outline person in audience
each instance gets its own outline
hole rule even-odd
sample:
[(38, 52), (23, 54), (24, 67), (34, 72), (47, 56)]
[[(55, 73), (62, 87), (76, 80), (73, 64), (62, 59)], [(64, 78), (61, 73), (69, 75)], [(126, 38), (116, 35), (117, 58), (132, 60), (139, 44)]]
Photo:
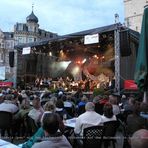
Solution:
[(37, 96), (35, 94), (32, 102), (33, 104), (33, 108), (29, 111), (28, 116), (34, 120), (37, 125), (40, 125), (40, 121), (43, 113), (44, 111), (42, 107), (40, 102), (40, 98)]
[(4, 111), (9, 112), (13, 114), (15, 114), (17, 111), (18, 113), (19, 107), (17, 103), (17, 99), (14, 95), (10, 94), (7, 94), (5, 97), (4, 103), (3, 101), (0, 105), (0, 111)]
[(56, 107), (53, 101), (49, 100), (51, 101), (46, 102), (43, 108), (44, 108), (44, 112), (41, 118), (41, 122), (43, 118), (43, 116), (47, 113), (55, 113), (56, 109)]
[(101, 96), (96, 96), (95, 98), (94, 96), (93, 102), (95, 105), (95, 111), (101, 115), (103, 114), (103, 110), (104, 104), (101, 104), (100, 101), (102, 98)]
[(30, 112), (29, 111), (33, 108), (30, 106), (30, 102), (28, 98), (24, 98), (22, 101), (21, 106), (20, 104), (21, 107), (19, 111), (15, 114), (15, 119), (23, 119), (26, 114)]
[[(148, 103), (142, 102), (140, 106), (141, 109), (140, 116), (146, 119), (148, 119)], [(148, 123), (148, 120), (147, 121)]]
[(57, 101), (57, 97), (53, 96), (50, 98), (50, 101), (54, 101), (53, 102), (55, 105)]
[(146, 128), (147, 125), (146, 124), (145, 119), (140, 116), (140, 103), (138, 102), (136, 102), (133, 107), (133, 113), (128, 115), (127, 118), (127, 122), (126, 120), (127, 126), (127, 131), (129, 136), (130, 136), (136, 131), (140, 129)]
[(113, 108), (113, 114), (116, 115), (120, 114), (120, 109), (117, 103), (117, 96), (112, 94), (112, 95), (109, 96), (109, 103), (111, 103)]
[(134, 108), (134, 104), (136, 103), (136, 99), (134, 97), (130, 97), (129, 96), (128, 101), (123, 107), (124, 111), (132, 112)]
[(42, 122), (42, 126), (44, 130), (45, 136), (45, 138), (42, 138), (42, 141), (34, 144), (32, 147), (33, 148), (47, 148), (51, 147), (51, 148), (55, 147), (72, 148), (72, 147), (64, 135), (63, 135), (59, 132), (58, 131), (59, 127), (59, 123), (58, 119), (57, 114), (53, 113), (48, 113), (44, 115)]
[(63, 117), (65, 119), (67, 119), (71, 118), (68, 114), (66, 110), (64, 108), (64, 102), (60, 99), (58, 99), (56, 103), (56, 113), (60, 115), (60, 116), (63, 121)]
[(103, 124), (105, 122), (112, 121), (116, 121), (117, 120), (115, 115), (113, 113), (113, 109), (112, 104), (108, 103), (107, 102), (104, 106), (103, 111), (102, 120)]
[(83, 132), (84, 128), (91, 127), (91, 126), (100, 125), (102, 123), (102, 119), (100, 114), (97, 113), (93, 110), (95, 110), (95, 106), (94, 103), (90, 102), (88, 102), (85, 106), (85, 108), (86, 112), (82, 114), (77, 118), (76, 123), (74, 130), (75, 134), (78, 135), (83, 136)]
[(64, 107), (68, 114), (72, 117), (74, 117), (75, 109), (75, 105), (73, 101), (72, 102), (72, 97), (73, 96), (69, 95), (68, 96), (67, 95), (65, 99), (63, 99), (64, 103)]
[(148, 130), (144, 129), (139, 129), (141, 130), (136, 131), (132, 136), (130, 140), (131, 148), (147, 148), (148, 146)]
[(77, 110), (78, 115), (80, 115), (85, 112), (85, 106), (88, 101), (88, 98), (85, 96), (84, 96), (80, 99), (82, 100), (78, 103)]
[[(40, 127), (37, 131), (28, 141), (23, 144), (23, 148), (28, 148), (32, 147), (32, 145), (36, 142), (41, 140), (39, 139), (41, 139), (45, 136), (44, 131), (42, 127)], [(43, 119), (43, 118), (45, 114), (51, 113), (55, 113), (56, 109), (54, 102), (50, 100), (51, 101), (46, 102), (45, 106), (44, 104), (44, 109), (45, 111), (42, 116), (41, 120), (41, 124)], [(58, 119), (59, 123), (59, 131), (62, 133), (64, 133), (65, 126), (64, 125), (63, 120), (61, 120), (61, 117), (57, 114)]]

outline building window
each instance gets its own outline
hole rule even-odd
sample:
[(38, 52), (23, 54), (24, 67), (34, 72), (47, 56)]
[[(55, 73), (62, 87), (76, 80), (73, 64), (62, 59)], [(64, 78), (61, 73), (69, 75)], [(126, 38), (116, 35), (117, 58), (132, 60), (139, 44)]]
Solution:
[(127, 20), (127, 27), (130, 27), (130, 22), (128, 17)]
[(0, 48), (4, 48), (4, 42), (3, 42), (1, 43), (0, 44)]
[(23, 27), (20, 23), (18, 26), (18, 31), (22, 31), (23, 29)]
[(29, 39), (28, 37), (28, 41), (29, 43), (34, 41), (34, 38), (30, 37)]
[(28, 31), (33, 32), (33, 27), (32, 26), (28, 26)]
[(51, 32), (50, 37), (51, 38), (53, 38), (53, 34)]
[(0, 63), (4, 62), (4, 54), (1, 50), (0, 55)]
[(138, 31), (138, 26), (136, 26), (136, 31)]
[(23, 43), (23, 37), (18, 37), (18, 43)]

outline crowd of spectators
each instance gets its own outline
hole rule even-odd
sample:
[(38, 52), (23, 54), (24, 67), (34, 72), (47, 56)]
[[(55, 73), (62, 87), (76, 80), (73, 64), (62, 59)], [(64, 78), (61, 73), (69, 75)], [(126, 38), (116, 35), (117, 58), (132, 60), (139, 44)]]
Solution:
[[(13, 89), (7, 88), (9, 89), (2, 89), (0, 93), (0, 111), (4, 111), (9, 112), (13, 114), (13, 126), (17, 128), (12, 132), (15, 132), (15, 136), (20, 136), (26, 138), (26, 136), (33, 136), (25, 142), (23, 146), (24, 148), (33, 147), (35, 148), (43, 146), (47, 148), (50, 143), (52, 145), (55, 141), (54, 142), (49, 138), (53, 136), (58, 137), (57, 145), (60, 144), (66, 147), (71, 147), (70, 143), (66, 139), (64, 135), (65, 127), (63, 121), (67, 119), (76, 118), (76, 124), (74, 130), (75, 134), (81, 136), (83, 135), (83, 130), (87, 127), (98, 125), (102, 125), (106, 122), (111, 121), (115, 121), (119, 120), (120, 122), (124, 123), (127, 135), (130, 137), (137, 131), (141, 129), (148, 130), (148, 104), (144, 103), (139, 100), (134, 96), (128, 96), (124, 95), (120, 96), (116, 94), (107, 94), (94, 96), (78, 95), (78, 91), (74, 94), (68, 94), (63, 91), (59, 91), (55, 93), (50, 92), (47, 89), (41, 92), (37, 91), (25, 90), (19, 90)], [(22, 128), (26, 128), (26, 118), (31, 118), (38, 129), (29, 135), (28, 131), (21, 130)], [(34, 144), (38, 141), (44, 141), (39, 144)], [(44, 137), (48, 137), (46, 141)], [(132, 145), (134, 145), (131, 139)]]

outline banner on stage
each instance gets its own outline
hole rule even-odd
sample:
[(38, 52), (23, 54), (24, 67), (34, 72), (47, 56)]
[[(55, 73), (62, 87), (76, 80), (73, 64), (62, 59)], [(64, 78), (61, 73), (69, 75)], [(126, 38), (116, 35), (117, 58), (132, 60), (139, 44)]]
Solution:
[(84, 38), (84, 44), (90, 44), (99, 43), (99, 34), (94, 34), (92, 35), (85, 35)]
[(32, 53), (31, 52), (31, 47), (26, 47), (24, 48), (23, 49), (22, 55), (23, 53), (23, 55), (28, 54)]

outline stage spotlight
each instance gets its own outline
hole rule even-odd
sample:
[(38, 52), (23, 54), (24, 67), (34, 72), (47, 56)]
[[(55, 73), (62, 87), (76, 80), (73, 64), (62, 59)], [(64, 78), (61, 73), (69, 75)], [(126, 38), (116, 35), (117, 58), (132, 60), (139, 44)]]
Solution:
[(83, 65), (86, 61), (86, 57), (82, 62)]
[(60, 67), (63, 67), (61, 68), (66, 69), (71, 62), (72, 61), (63, 61), (59, 63)]
[(49, 52), (49, 56), (52, 56), (52, 52)]

